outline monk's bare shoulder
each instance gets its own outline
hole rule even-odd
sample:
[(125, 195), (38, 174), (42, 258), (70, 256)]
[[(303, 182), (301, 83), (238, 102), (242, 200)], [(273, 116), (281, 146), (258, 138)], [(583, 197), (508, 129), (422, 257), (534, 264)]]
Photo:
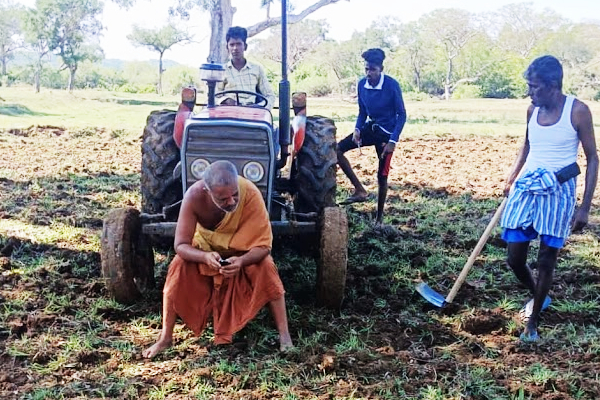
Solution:
[(201, 181), (197, 181), (189, 187), (184, 196), (184, 198), (196, 199), (200, 197), (205, 186), (203, 181), (199, 180)]

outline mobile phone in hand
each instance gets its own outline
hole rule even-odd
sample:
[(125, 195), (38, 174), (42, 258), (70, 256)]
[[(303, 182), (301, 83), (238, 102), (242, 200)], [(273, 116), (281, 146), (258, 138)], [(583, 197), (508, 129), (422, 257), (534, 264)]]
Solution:
[(229, 265), (232, 263), (229, 261), (224, 259), (220, 259), (219, 262), (221, 266)]

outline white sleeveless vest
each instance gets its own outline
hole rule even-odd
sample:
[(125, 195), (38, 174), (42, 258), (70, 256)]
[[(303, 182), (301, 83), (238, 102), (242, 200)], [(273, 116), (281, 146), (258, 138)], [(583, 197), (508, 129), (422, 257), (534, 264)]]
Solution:
[(538, 124), (538, 115), (539, 107), (535, 107), (528, 124), (528, 137), (530, 146), (530, 150), (522, 173), (536, 170), (538, 168), (544, 168), (550, 172), (554, 172), (576, 161), (578, 152), (579, 140), (578, 135), (571, 122), (571, 118), (572, 108), (575, 98), (570, 95), (566, 97), (565, 102), (561, 116), (556, 124), (549, 126), (543, 126)]

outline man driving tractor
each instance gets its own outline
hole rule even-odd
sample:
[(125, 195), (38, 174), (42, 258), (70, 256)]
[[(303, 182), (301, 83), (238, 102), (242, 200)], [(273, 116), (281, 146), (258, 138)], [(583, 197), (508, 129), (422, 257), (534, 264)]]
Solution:
[[(217, 92), (235, 90), (239, 90), (249, 92), (256, 92), (263, 95), (268, 101), (265, 107), (270, 110), (275, 103), (275, 97), (262, 66), (248, 61), (244, 56), (244, 53), (247, 48), (247, 30), (242, 27), (230, 27), (226, 35), (227, 48), (230, 55), (230, 59), (225, 67), (225, 80), (217, 84)], [(255, 96), (239, 94), (239, 102), (243, 105), (255, 104)], [(220, 103), (223, 105), (237, 105), (236, 95), (224, 95)]]

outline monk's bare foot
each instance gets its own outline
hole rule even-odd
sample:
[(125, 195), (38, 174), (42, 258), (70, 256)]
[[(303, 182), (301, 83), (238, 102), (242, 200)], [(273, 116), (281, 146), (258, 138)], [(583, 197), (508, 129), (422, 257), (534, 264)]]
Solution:
[(171, 340), (165, 339), (159, 339), (156, 343), (142, 352), (142, 356), (145, 358), (150, 359), (154, 357), (161, 352), (171, 346), (172, 342)]
[(288, 332), (287, 334), (281, 335), (280, 336), (280, 352), (286, 352), (294, 348), (294, 346), (290, 336)]

